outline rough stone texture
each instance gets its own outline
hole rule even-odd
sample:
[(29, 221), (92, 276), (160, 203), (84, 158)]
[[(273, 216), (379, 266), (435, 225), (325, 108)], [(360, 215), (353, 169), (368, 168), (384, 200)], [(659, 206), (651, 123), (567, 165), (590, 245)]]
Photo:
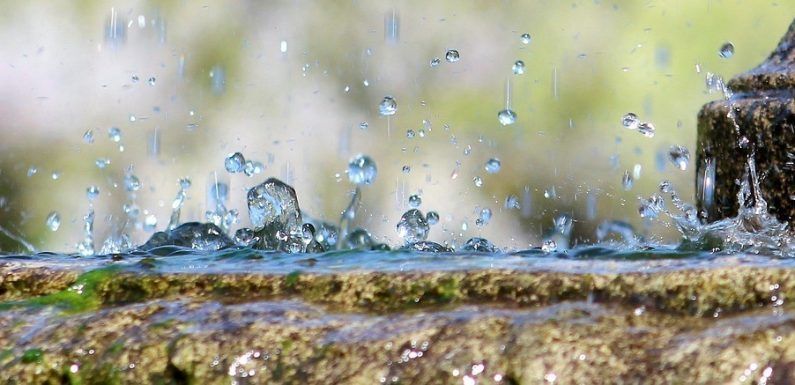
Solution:
[[(113, 265), (83, 272), (81, 265), (42, 268), (38, 262), (0, 263), (0, 287), (31, 288), (7, 290), (0, 305), (0, 383), (19, 384), (231, 384), (368, 384), (379, 383), (412, 384), (462, 384), (468, 374), (480, 384), (539, 384), (554, 378), (556, 384), (612, 384), (729, 383), (743, 377), (757, 382), (769, 371), (770, 383), (793, 383), (795, 376), (795, 310), (787, 301), (795, 296), (795, 269), (787, 264), (764, 267), (726, 264), (715, 268), (659, 269), (646, 272), (586, 273), (492, 269), (463, 271), (302, 273), (282, 274), (250, 273), (163, 273), (154, 268), (143, 270), (135, 264)], [(600, 261), (596, 271), (607, 269), (614, 261)]]
[[(706, 159), (714, 159), (716, 168), (715, 183), (715, 204), (708, 208), (700, 201), (700, 209), (705, 210), (710, 221), (736, 215), (738, 207), (736, 195), (739, 189), (737, 181), (745, 176), (745, 160), (751, 151), (755, 151), (755, 159), (761, 178), (761, 191), (769, 206), (769, 211), (780, 220), (795, 226), (795, 147), (795, 21), (793, 23), (775, 50), (766, 61), (757, 67), (730, 80), (727, 85), (735, 94), (731, 99), (711, 102), (704, 106), (698, 115), (697, 160), (698, 170), (696, 178), (702, 178)], [(739, 148), (738, 143), (743, 136), (750, 141), (745, 149)], [(739, 131), (728, 116), (730, 109), (734, 110)]]

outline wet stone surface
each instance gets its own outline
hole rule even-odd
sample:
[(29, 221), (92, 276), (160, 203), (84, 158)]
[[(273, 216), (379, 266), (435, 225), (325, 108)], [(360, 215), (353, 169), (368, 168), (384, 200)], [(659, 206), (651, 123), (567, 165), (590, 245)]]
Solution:
[(705, 211), (709, 220), (715, 220), (736, 215), (738, 209), (737, 194), (739, 187), (738, 181), (745, 177), (745, 159), (753, 153), (758, 168), (763, 174), (760, 180), (762, 195), (768, 204), (769, 211), (782, 221), (795, 227), (795, 137), (795, 21), (793, 23), (775, 50), (766, 61), (757, 67), (730, 80), (726, 85), (733, 94), (729, 99), (714, 101), (704, 106), (698, 116), (697, 184), (702, 183), (705, 173), (709, 174), (708, 161), (714, 163), (714, 197), (706, 200), (699, 198), (699, 208)]
[(542, 254), (532, 251), (510, 254), (444, 254), (405, 252), (352, 252), (299, 255), (244, 249), (203, 253), (174, 248), (169, 256), (150, 254), (72, 258), (66, 256), (0, 257), (0, 382), (24, 384), (67, 383), (265, 384), (390, 383), (439, 384), (484, 383), (490, 384), (583, 383), (727, 383), (744, 376), (749, 381), (779, 383), (795, 381), (795, 314), (788, 300), (795, 297), (795, 262), (748, 256), (673, 259), (662, 251), (615, 253), (602, 260), (594, 247), (570, 255)]

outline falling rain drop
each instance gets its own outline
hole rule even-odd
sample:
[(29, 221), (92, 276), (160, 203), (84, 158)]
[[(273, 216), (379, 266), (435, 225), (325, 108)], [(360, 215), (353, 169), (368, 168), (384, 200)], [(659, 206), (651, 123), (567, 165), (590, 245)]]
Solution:
[(480, 212), (478, 217), (475, 222), (478, 227), (483, 227), (485, 226), (489, 223), (492, 216), (492, 212), (491, 210), (487, 208), (483, 208)]
[(521, 60), (517, 60), (513, 65), (512, 70), (514, 74), (519, 75), (524, 74), (525, 72), (525, 63)]
[(441, 62), (440, 58), (436, 57), (432, 59), (431, 59), (430, 63), (430, 67), (437, 67), (439, 66)]
[(368, 185), (373, 183), (377, 175), (377, 168), (375, 162), (368, 156), (360, 154), (350, 160), (347, 171), (349, 180), (352, 183), (359, 185)]
[(120, 128), (114, 127), (110, 127), (108, 130), (108, 136), (112, 142), (120, 142), (122, 137)]
[(429, 225), (434, 225), (438, 223), (439, 221), (439, 215), (437, 212), (433, 211), (429, 211), (426, 215), (426, 220)]
[(483, 183), (483, 181), (481, 177), (480, 176), (476, 176), (473, 178), (473, 182), (476, 187), (482, 187)]
[(422, 197), (416, 194), (412, 194), (409, 198), (408, 202), (410, 207), (413, 208), (419, 208), (422, 203)]
[(445, 57), (446, 61), (450, 63), (454, 63), (459, 61), (460, 59), (460, 55), (458, 51), (453, 49), (451, 49), (446, 52)]
[(531, 35), (528, 33), (523, 33), (520, 37), (521, 42), (526, 45), (530, 43), (531, 41)]
[(395, 99), (391, 96), (385, 96), (379, 105), (379, 113), (383, 116), (390, 116), (395, 114), (397, 110), (397, 103)]
[(678, 168), (684, 172), (687, 168), (690, 157), (689, 151), (686, 147), (675, 145), (670, 148), (668, 155), (669, 155), (669, 160)]
[(627, 191), (631, 190), (633, 186), (634, 180), (632, 176), (629, 171), (625, 171), (625, 172), (622, 178), (622, 185), (625, 191)]
[(497, 116), (500, 123), (504, 126), (510, 125), (516, 122), (517, 115), (515, 112), (510, 109), (505, 109), (501, 111), (500, 111)]
[(99, 195), (100, 191), (97, 187), (93, 185), (88, 187), (86, 191), (86, 195), (89, 201), (90, 202), (94, 201)]
[(53, 211), (51, 212), (50, 212), (46, 219), (46, 224), (49, 229), (54, 232), (58, 230), (60, 226), (61, 222), (59, 213), (57, 211)]
[(645, 122), (641, 122), (638, 126), (637, 131), (643, 135), (649, 138), (653, 138), (655, 134), (655, 128), (653, 124), (651, 123)]
[(224, 163), (226, 171), (230, 173), (238, 173), (244, 171), (245, 165), (246, 165), (246, 161), (243, 155), (239, 152), (235, 152), (228, 155), (225, 159)]
[(640, 122), (637, 115), (631, 112), (629, 112), (622, 117), (622, 124), (625, 128), (633, 130), (637, 130), (640, 123)]
[(501, 168), (501, 161), (497, 158), (491, 158), (486, 162), (484, 167), (487, 172), (491, 174), (494, 174), (499, 172)]
[(727, 59), (731, 58), (734, 54), (735, 49), (733, 44), (730, 42), (725, 42), (720, 48), (719, 52), (719, 56), (722, 58)]

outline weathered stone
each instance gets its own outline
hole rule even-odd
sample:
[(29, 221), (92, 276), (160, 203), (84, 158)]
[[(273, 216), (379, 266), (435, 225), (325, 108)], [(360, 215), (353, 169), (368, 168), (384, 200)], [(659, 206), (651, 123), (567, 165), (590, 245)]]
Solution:
[[(738, 208), (737, 195), (739, 188), (738, 181), (744, 177), (747, 157), (753, 152), (757, 168), (761, 174), (760, 182), (763, 199), (767, 200), (769, 211), (782, 221), (795, 227), (795, 133), (795, 21), (793, 23), (775, 50), (766, 61), (757, 67), (730, 80), (727, 85), (734, 94), (730, 99), (711, 102), (704, 106), (698, 115), (697, 162), (697, 185), (705, 174), (707, 161), (714, 162), (715, 170), (713, 204), (705, 204), (705, 199), (699, 199), (699, 208), (705, 212), (709, 221), (736, 215)], [(743, 137), (747, 139), (747, 144), (742, 148), (738, 145)]]

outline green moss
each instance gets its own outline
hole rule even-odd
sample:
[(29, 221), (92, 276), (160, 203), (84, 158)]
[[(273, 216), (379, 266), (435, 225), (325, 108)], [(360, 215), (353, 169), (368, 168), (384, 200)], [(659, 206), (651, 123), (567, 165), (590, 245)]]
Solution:
[(290, 289), (294, 289), (296, 286), (298, 282), (300, 275), (300, 271), (294, 271), (290, 273), (284, 278), (284, 286)]
[(42, 350), (38, 348), (32, 348), (25, 351), (21, 357), (21, 361), (24, 363), (28, 363), (41, 362), (43, 354)]
[(30, 307), (55, 306), (63, 309), (69, 313), (77, 313), (97, 309), (101, 306), (102, 302), (98, 295), (98, 287), (112, 278), (119, 269), (118, 267), (108, 267), (87, 272), (79, 276), (76, 282), (68, 288), (55, 293), (26, 300), (18, 301), (9, 301), (0, 303), (0, 311), (7, 310), (19, 307)]

